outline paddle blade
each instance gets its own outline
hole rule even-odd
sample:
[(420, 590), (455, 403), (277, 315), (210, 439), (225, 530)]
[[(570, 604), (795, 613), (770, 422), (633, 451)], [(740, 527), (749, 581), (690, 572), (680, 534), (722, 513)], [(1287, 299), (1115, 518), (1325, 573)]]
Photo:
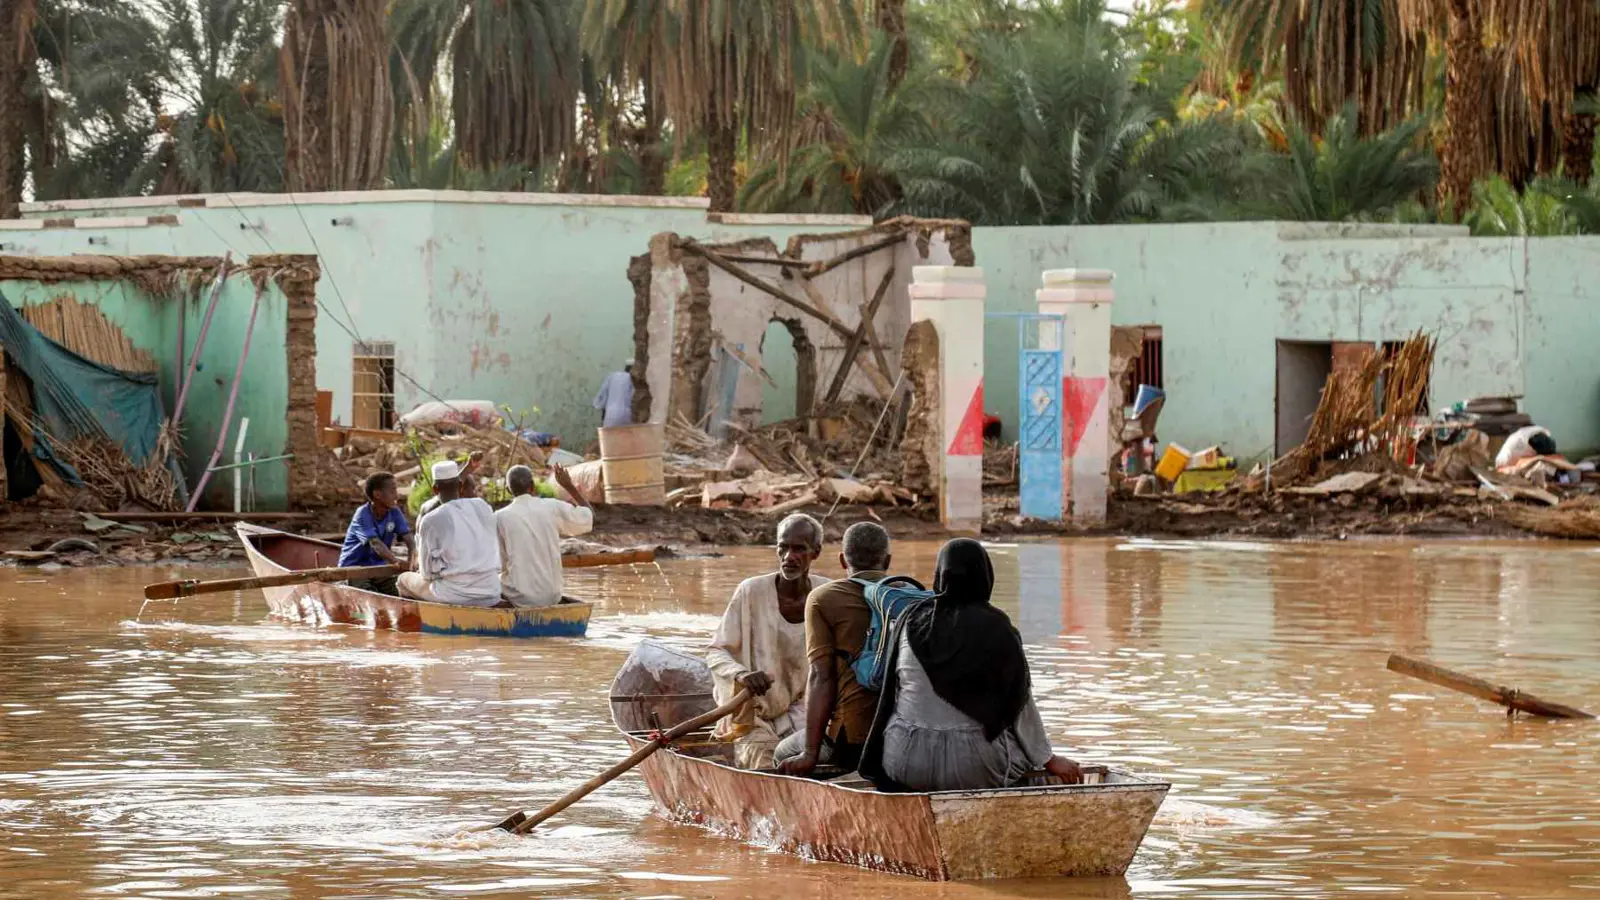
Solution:
[(144, 597), (148, 600), (166, 600), (175, 599), (185, 596), (185, 588), (192, 582), (183, 582), (165, 582), (146, 585), (144, 589)]
[(515, 832), (516, 828), (527, 819), (527, 814), (519, 810), (497, 824), (494, 828), (510, 832)]

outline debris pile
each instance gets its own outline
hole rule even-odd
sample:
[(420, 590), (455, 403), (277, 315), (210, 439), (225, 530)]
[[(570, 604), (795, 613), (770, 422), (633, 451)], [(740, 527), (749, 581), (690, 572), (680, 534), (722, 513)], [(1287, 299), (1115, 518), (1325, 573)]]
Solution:
[(408, 431), (387, 433), (367, 431), (349, 433), (333, 452), (342, 465), (348, 480), (357, 485), (373, 472), (386, 471), (395, 474), (402, 496), (407, 496), (423, 472), (423, 461), (447, 458), (463, 462), (475, 453), (483, 454), (475, 474), (486, 483), (499, 483), (510, 468), (518, 464), (529, 465), (539, 474), (547, 468), (548, 451), (499, 426), (476, 427), (466, 424), (439, 422), (411, 427)]
[(745, 509), (779, 515), (818, 504), (917, 506), (922, 498), (899, 484), (900, 458), (891, 441), (892, 424), (880, 404), (861, 399), (836, 406), (834, 415), (787, 420), (752, 429), (729, 423), (729, 440), (719, 440), (679, 415), (665, 427), (667, 449), (663, 459), (669, 507), (698, 506), (708, 509)]
[[(1479, 398), (1462, 402), (1431, 418), (1424, 414), (1435, 345), (1432, 338), (1419, 333), (1390, 353), (1373, 352), (1360, 367), (1330, 374), (1303, 445), (1212, 495), (1187, 494), (1182, 501), (1156, 497), (1161, 509), (1174, 515), (1195, 516), (1221, 512), (1248, 517), (1282, 513), (1291, 518), (1337, 508), (1379, 517), (1435, 511), (1448, 516), (1498, 519), (1520, 529), (1552, 537), (1600, 539), (1600, 489), (1592, 460), (1575, 465), (1553, 452), (1553, 441), (1533, 448), (1530, 435), (1544, 432), (1517, 410), (1515, 398)], [(1126, 484), (1124, 494), (1140, 495), (1133, 484)]]

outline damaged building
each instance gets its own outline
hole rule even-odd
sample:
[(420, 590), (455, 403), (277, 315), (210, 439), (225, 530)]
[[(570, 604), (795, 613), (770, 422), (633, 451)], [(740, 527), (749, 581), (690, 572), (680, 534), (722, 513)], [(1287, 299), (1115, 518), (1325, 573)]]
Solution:
[(903, 341), (911, 324), (908, 288), (914, 266), (972, 265), (971, 233), (967, 223), (901, 218), (858, 230), (792, 236), (781, 251), (773, 240), (763, 237), (731, 242), (703, 242), (669, 231), (652, 237), (649, 252), (630, 261), (629, 276), (634, 288), (635, 420), (689, 422), (721, 437), (730, 424), (747, 428), (782, 418), (813, 418), (861, 396), (882, 403), (897, 399)]
[(0, 255), (0, 396), (4, 396), (4, 461), (0, 474), (4, 498), (93, 511), (231, 509), (236, 505), (276, 511), (349, 490), (320, 473), (316, 415), (316, 286), (320, 273), (314, 256), (258, 255), (224, 265), (224, 257), (172, 255), (36, 257)]

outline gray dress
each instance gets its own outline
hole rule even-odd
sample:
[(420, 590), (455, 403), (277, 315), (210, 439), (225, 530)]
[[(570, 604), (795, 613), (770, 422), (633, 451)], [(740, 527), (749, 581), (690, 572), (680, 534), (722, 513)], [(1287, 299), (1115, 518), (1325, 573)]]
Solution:
[(884, 773), (913, 791), (990, 789), (1011, 786), (1044, 766), (1053, 752), (1039, 713), (1031, 696), (1012, 727), (992, 742), (986, 739), (982, 725), (940, 697), (903, 632), (897, 654), (898, 691), (893, 712), (884, 729), (882, 763)]

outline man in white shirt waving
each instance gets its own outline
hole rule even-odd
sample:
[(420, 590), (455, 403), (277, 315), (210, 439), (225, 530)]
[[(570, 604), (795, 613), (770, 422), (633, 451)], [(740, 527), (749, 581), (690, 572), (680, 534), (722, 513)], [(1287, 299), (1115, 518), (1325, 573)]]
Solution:
[(433, 464), (431, 471), (436, 493), (442, 504), (421, 520), (417, 528), (419, 571), (402, 573), (397, 582), (401, 595), (415, 599), (469, 606), (488, 607), (500, 605), (500, 547), (492, 508), (482, 498), (462, 496), (461, 469), (456, 462), (445, 460)]
[(579, 505), (537, 496), (534, 492), (534, 475), (527, 466), (516, 465), (507, 472), (507, 486), (513, 496), (512, 503), (494, 513), (503, 562), (502, 591), (503, 598), (518, 607), (542, 607), (557, 604), (562, 595), (561, 537), (588, 533), (593, 526), (593, 513), (563, 466), (551, 466), (554, 479)]

